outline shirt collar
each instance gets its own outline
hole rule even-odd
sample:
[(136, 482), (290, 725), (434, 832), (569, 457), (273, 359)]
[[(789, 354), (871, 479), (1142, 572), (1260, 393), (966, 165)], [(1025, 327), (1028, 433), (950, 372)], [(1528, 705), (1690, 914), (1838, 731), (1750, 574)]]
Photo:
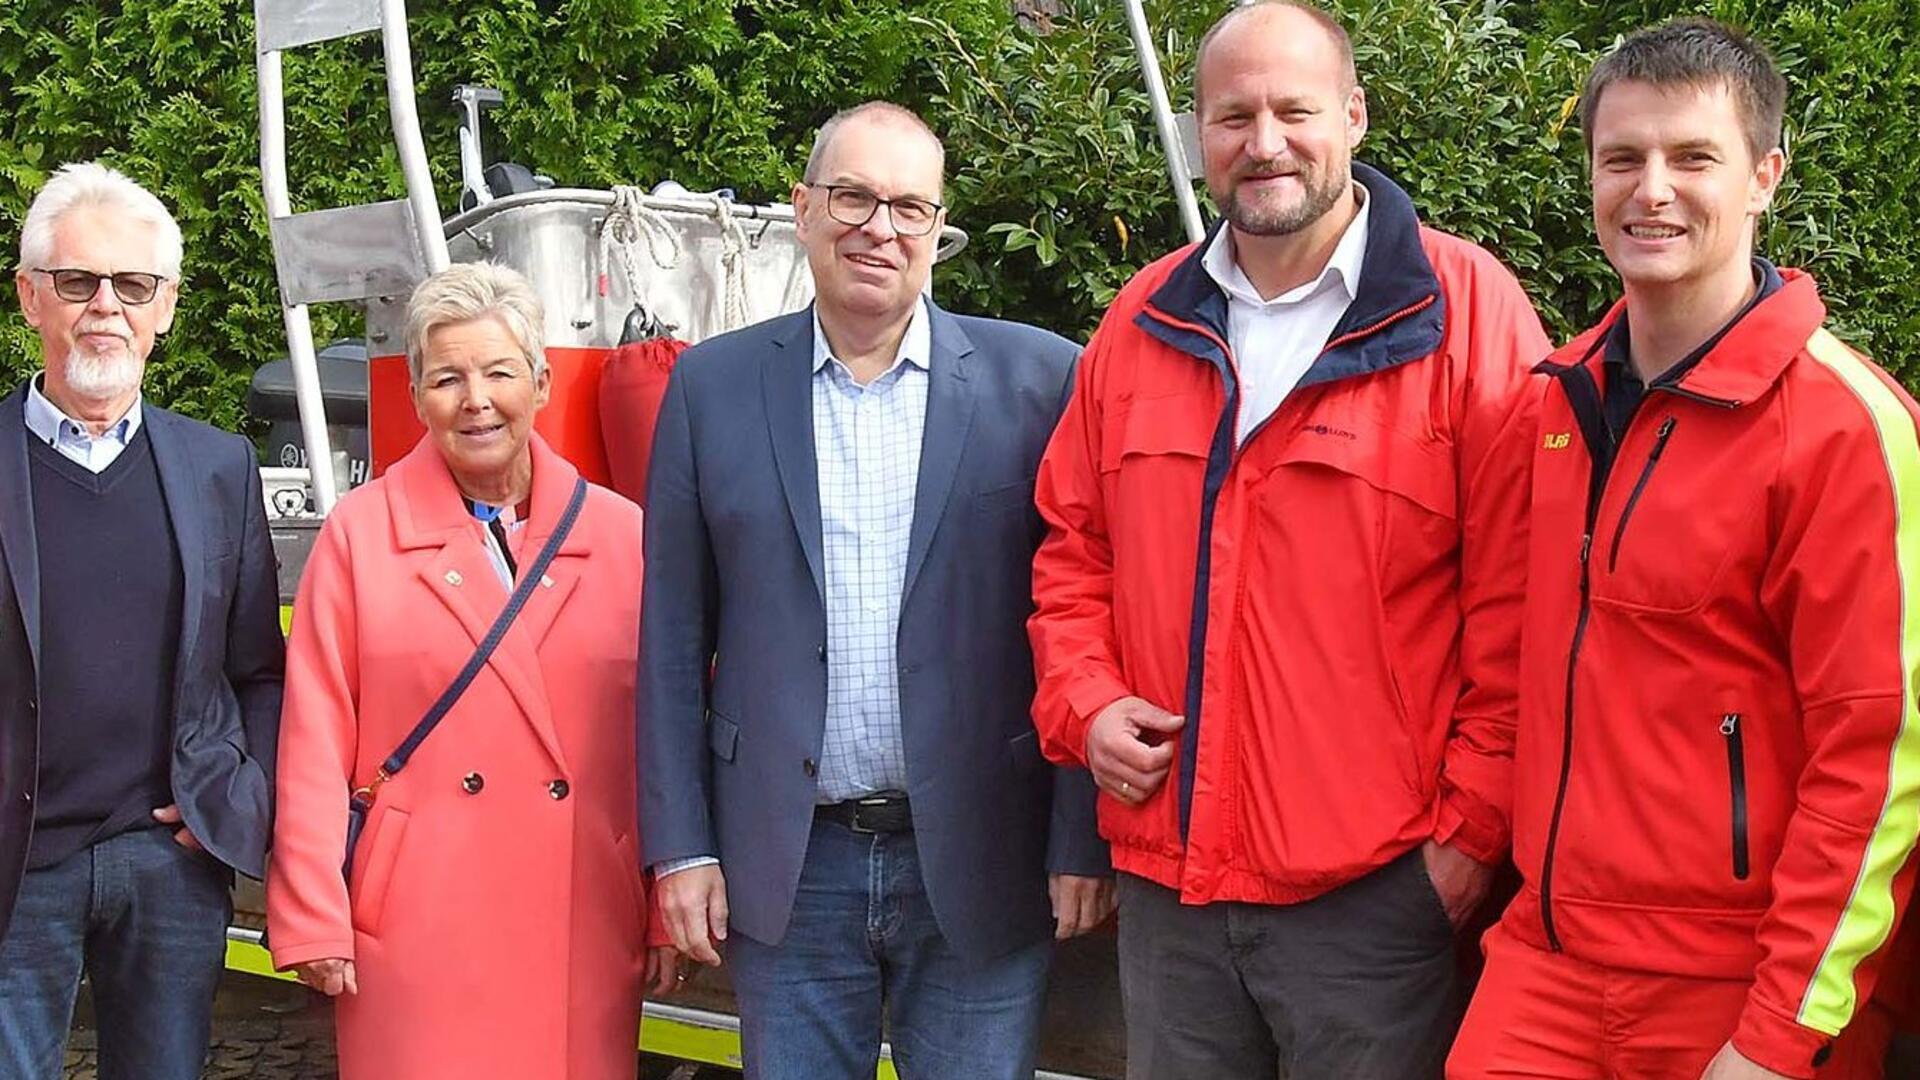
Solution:
[(1220, 229), (1204, 254), (1202, 264), (1207, 273), (1231, 299), (1259, 307), (1297, 303), (1314, 295), (1333, 281), (1342, 288), (1349, 303), (1357, 294), (1366, 251), (1371, 202), (1364, 186), (1354, 182), (1353, 189), (1358, 206), (1354, 217), (1343, 233), (1323, 270), (1312, 280), (1269, 299), (1262, 298), (1238, 263), (1232, 239), (1232, 227)]
[[(1674, 385), (1698, 364), (1741, 320), (1764, 300), (1783, 287), (1784, 281), (1776, 267), (1766, 259), (1757, 255), (1752, 257), (1752, 268), (1757, 287), (1754, 297), (1722, 327), (1693, 351), (1654, 380), (1654, 385)], [(1640, 381), (1630, 362), (1630, 339), (1627, 314), (1623, 311), (1609, 330), (1604, 341), (1603, 362), (1612, 378)]]
[[(33, 434), (48, 445), (84, 440), (91, 441), (92, 437), (86, 425), (70, 418), (46, 397), (40, 388), (44, 373), (38, 373), (30, 380), (25, 405), (25, 424)], [(143, 422), (143, 397), (137, 394), (128, 411), (105, 431), (101, 438), (110, 438), (124, 446), (129, 444)]]
[[(889, 373), (904, 361), (924, 370), (930, 370), (931, 338), (930, 322), (925, 298), (916, 299), (914, 310), (894, 362), (889, 368)], [(840, 362), (833, 355), (819, 318), (816, 304), (811, 313), (813, 337), (813, 372), (817, 374), (825, 368), (829, 362)]]

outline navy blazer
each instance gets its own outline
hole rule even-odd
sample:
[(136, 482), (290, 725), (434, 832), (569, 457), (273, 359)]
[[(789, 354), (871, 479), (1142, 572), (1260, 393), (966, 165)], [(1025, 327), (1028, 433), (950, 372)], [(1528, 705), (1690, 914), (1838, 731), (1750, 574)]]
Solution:
[[(698, 854), (718, 855), (726, 875), (731, 927), (761, 942), (778, 943), (785, 934), (809, 836), (825, 722), (827, 672), (821, 517), (812, 419), (813, 333), (810, 310), (713, 338), (689, 350), (676, 365), (659, 415), (648, 488), (639, 691), (640, 826), (647, 864)], [(1031, 560), (1045, 529), (1031, 497), (1037, 466), (1070, 385), (1075, 346), (1058, 336), (1019, 324), (947, 314), (930, 304), (930, 384), (897, 644), (905, 757), (923, 881), (940, 930), (961, 949), (996, 956), (1051, 934), (1046, 873), (1111, 874), (1106, 847), (1096, 833), (1092, 779), (1082, 770), (1058, 770), (1043, 761), (1029, 714), (1036, 681), (1024, 623), (1032, 611)]]
[[(184, 587), (174, 691), (171, 787), (186, 823), (211, 854), (238, 871), (261, 878), (271, 831), (271, 802), (284, 662), (276, 573), (254, 448), (249, 441), (147, 403), (142, 415), (180, 555)], [(0, 607), (0, 812), (0, 934), (4, 934), (26, 861), (39, 766), (39, 724), (34, 689), (39, 662), (41, 593), (32, 509), (24, 385), (0, 401)]]

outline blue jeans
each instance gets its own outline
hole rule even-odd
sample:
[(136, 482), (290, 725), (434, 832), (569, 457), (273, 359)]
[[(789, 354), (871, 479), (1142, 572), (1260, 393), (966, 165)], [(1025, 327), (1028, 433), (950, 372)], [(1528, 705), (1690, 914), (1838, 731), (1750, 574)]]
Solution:
[(10, 926), (0, 946), (0, 1080), (54, 1080), (63, 1075), (63, 1053), (83, 968), (88, 978), (97, 1014), (100, 1080), (199, 1080), (209, 1043), (213, 997), (223, 967), (231, 872), (207, 855), (178, 846), (167, 828), (122, 833), (24, 876)]
[(767, 945), (735, 932), (727, 941), (725, 957), (741, 1016), (744, 1072), (749, 1080), (872, 1080), (877, 1066), (884, 1011), (892, 1043), (894, 1063), (903, 1080), (1032, 1078), (1052, 943), (1046, 940), (1001, 956), (985, 958), (960, 954), (941, 935), (926, 896), (912, 833), (859, 834), (840, 824), (814, 822), (788, 931), (780, 945)]

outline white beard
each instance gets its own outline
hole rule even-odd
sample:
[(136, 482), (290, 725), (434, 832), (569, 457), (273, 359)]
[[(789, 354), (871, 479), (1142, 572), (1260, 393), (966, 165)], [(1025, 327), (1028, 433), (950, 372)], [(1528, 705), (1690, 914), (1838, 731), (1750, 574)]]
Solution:
[(65, 360), (65, 381), (76, 394), (93, 400), (109, 400), (129, 394), (139, 387), (143, 374), (144, 364), (123, 347), (104, 355), (91, 355), (80, 349), (71, 350)]

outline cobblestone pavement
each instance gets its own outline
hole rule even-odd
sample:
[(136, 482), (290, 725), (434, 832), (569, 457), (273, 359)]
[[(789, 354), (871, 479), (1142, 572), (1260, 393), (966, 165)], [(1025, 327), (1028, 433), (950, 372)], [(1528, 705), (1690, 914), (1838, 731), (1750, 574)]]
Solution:
[[(334, 1080), (337, 1076), (330, 1003), (300, 986), (229, 972), (224, 978), (216, 1003), (213, 1043), (204, 1080)], [(65, 1080), (96, 1080), (96, 1038), (91, 1005), (83, 988), (66, 1057)], [(737, 1080), (739, 1074), (729, 1070), (689, 1066), (650, 1057), (637, 1060), (639, 1080)]]
[[(330, 1003), (297, 985), (228, 972), (217, 998), (212, 1052), (204, 1080), (337, 1080)], [(66, 1059), (65, 1080), (96, 1080), (96, 1043), (91, 1006), (83, 989), (75, 1014), (75, 1024)], [(737, 1080), (739, 1073), (724, 1069), (684, 1065), (664, 1059), (643, 1057), (638, 1060), (638, 1080)], [(1920, 1037), (1901, 1038), (1888, 1062), (1886, 1080), (1920, 1080)]]
[[(213, 1045), (205, 1080), (327, 1080), (336, 1076), (330, 1005), (298, 986), (228, 972), (216, 1001)], [(75, 1023), (66, 1056), (66, 1080), (96, 1080), (96, 1037), (90, 1003), (83, 992), (75, 1013)]]

